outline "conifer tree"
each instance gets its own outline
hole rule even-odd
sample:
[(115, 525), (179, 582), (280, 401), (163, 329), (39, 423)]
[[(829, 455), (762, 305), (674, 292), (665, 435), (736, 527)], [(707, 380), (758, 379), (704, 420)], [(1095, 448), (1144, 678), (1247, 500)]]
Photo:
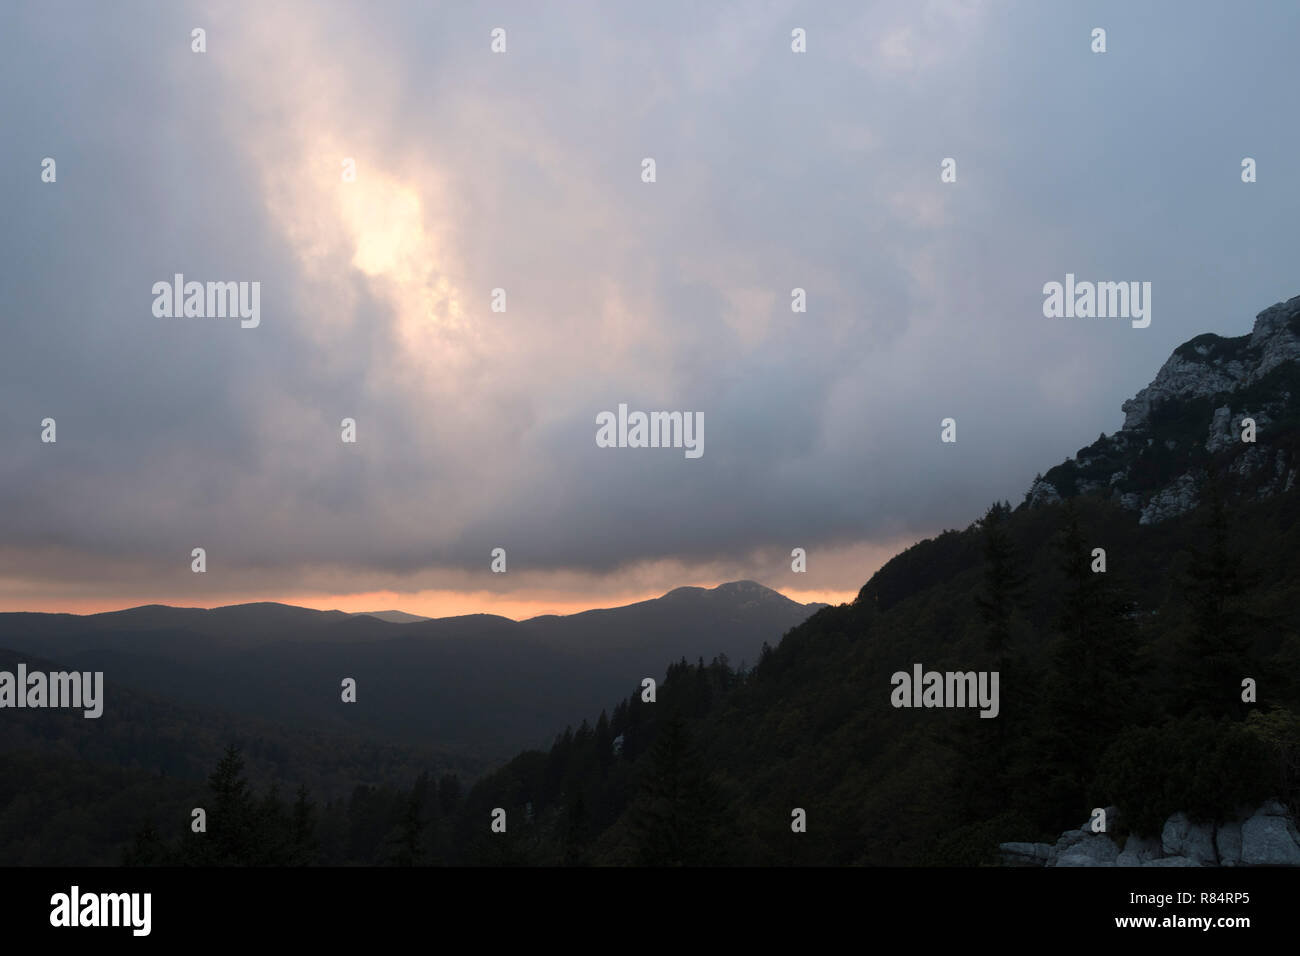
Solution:
[(1184, 587), (1192, 624), (1180, 642), (1181, 670), (1184, 676), (1185, 709), (1191, 713), (1214, 717), (1227, 716), (1239, 719), (1244, 718), (1246, 708), (1241, 699), (1241, 679), (1250, 673), (1250, 645), (1241, 608), (1247, 585), (1240, 558), (1230, 545), (1230, 520), (1218, 475), (1211, 474), (1204, 487), (1205, 500), (1200, 532), (1201, 544), (1193, 548)]
[(1006, 527), (1010, 511), (1009, 503), (993, 503), (980, 521), (984, 559), (984, 590), (976, 599), (986, 628), (986, 647), (994, 655), (996, 663), (1000, 665), (1004, 663), (1010, 650), (1012, 613), (1023, 595), (1026, 579)]
[(299, 785), (293, 809), (292, 840), (294, 863), (298, 865), (311, 865), (315, 863), (319, 850), (319, 845), (316, 835), (316, 825), (314, 805), (308, 800), (308, 791), (304, 785)]
[(638, 864), (651, 866), (716, 865), (722, 861), (721, 820), (718, 799), (692, 742), (684, 718), (675, 710), (664, 723), (651, 750), (649, 770), (642, 782), (630, 814), (629, 825), (636, 847)]
[(610, 730), (610, 724), (605, 711), (602, 710), (594, 732), (594, 745), (599, 766), (603, 775), (614, 761), (614, 756), (612, 743), (613, 737)]
[(125, 851), (123, 858), (123, 866), (141, 866), (160, 865), (168, 861), (168, 848), (160, 838), (153, 820), (149, 819), (136, 834), (132, 846)]
[(200, 850), (198, 854), (200, 860), (223, 865), (245, 865), (252, 859), (255, 840), (253, 799), (243, 774), (244, 762), (239, 750), (230, 745), (209, 778), (209, 786), (214, 798), (207, 822), (208, 834), (199, 836)]
[(587, 846), (590, 836), (590, 821), (585, 802), (580, 792), (569, 805), (565, 818), (563, 842), (563, 860), (565, 866), (578, 866), (585, 864)]
[(424, 830), (424, 825), (421, 795), (418, 788), (414, 788), (405, 803), (403, 815), (396, 837), (394, 851), (391, 858), (393, 863), (398, 866), (414, 866), (422, 863), (422, 841)]
[(1093, 571), (1092, 549), (1083, 532), (1077, 507), (1071, 498), (1062, 507), (1063, 526), (1056, 541), (1063, 580), (1055, 626), (1058, 635), (1046, 696), (1048, 740), (1044, 766), (1054, 776), (1061, 800), (1086, 802), (1085, 787), (1095, 773), (1101, 754), (1130, 719), (1135, 702), (1135, 649), (1138, 639), (1134, 606), (1112, 585), (1107, 572)]
[(1015, 725), (1025, 712), (1023, 702), (1028, 689), (1013, 641), (1012, 621), (1024, 594), (1027, 575), (1005, 525), (1011, 513), (1010, 504), (994, 502), (979, 523), (984, 561), (983, 588), (975, 597), (984, 625), (984, 646), (991, 659), (991, 669), (999, 673), (1000, 714), (996, 719), (967, 721), (960, 724), (951, 741), (955, 756), (953, 779), (961, 819), (969, 822), (987, 819), (1006, 812), (1015, 795), (1009, 781), (1015, 772), (1024, 735)]

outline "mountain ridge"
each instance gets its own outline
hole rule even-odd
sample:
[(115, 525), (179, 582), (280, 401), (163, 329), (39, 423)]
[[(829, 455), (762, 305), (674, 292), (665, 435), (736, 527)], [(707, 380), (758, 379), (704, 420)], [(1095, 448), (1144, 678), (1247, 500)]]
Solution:
[(648, 604), (680, 594), (731, 593), (759, 593), (767, 599), (776, 597), (797, 605), (815, 608), (826, 606), (823, 602), (798, 602), (779, 591), (751, 579), (720, 583), (712, 588), (688, 585), (676, 587), (660, 595), (628, 604), (589, 608), (565, 614), (545, 614), (518, 619), (490, 612), (468, 612), (463, 614), (432, 617), (394, 609), (378, 611), (346, 612), (335, 609), (321, 609), (272, 601), (255, 601), (209, 607), (152, 603), (117, 609), (79, 614), (71, 612), (17, 611), (0, 612), (0, 618), (27, 615), (44, 619), (68, 619), (80, 622), (118, 620), (124, 615), (134, 615), (138, 612), (162, 613), (175, 612), (192, 612), (196, 614), (216, 614), (220, 612), (244, 612), (256, 609), (274, 609), (278, 612), (289, 611), (321, 616), (321, 620), (338, 621), (351, 617), (370, 617), (385, 623), (400, 624), (458, 620), (481, 617), (524, 623), (545, 618), (568, 618), (599, 611), (616, 610)]
[[(543, 617), (519, 621), (488, 613), (393, 624), (374, 617), (264, 603), (213, 609), (176, 609), (164, 606), (83, 616), (0, 613), (0, 648), (37, 655), (82, 669), (100, 670), (121, 685), (211, 709), (337, 732), (368, 732), (380, 739), (410, 744), (427, 742), (479, 758), (506, 757), (525, 744), (540, 744), (573, 713), (597, 713), (602, 704), (648, 676), (660, 678), (666, 663), (686, 657), (757, 661), (764, 642), (775, 643), (790, 628), (817, 611), (759, 585), (742, 588), (723, 587), (561, 617)], [(350, 709), (339, 704), (339, 681), (354, 677), (363, 706)]]

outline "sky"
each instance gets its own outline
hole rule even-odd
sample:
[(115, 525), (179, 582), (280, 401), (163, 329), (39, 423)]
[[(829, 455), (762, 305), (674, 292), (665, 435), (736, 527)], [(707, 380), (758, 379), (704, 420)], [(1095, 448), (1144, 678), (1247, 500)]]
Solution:
[[(912, 3), (377, 3), (13, 3), (0, 14), (0, 610), (95, 611), (151, 603), (209, 606), (254, 601), (439, 615), (485, 611), (518, 617), (636, 601), (681, 586), (753, 578), (800, 600), (849, 601), (879, 565), (910, 543), (975, 520), (993, 500), (1020, 501), (1034, 477), (1122, 423), (1121, 403), (1150, 381), (1175, 346), (1199, 333), (1246, 334), (1258, 311), (1300, 292), (1295, 50), (1300, 14), (1295, 2), (995, 3), (922, 0)], [(1082, 280), (1151, 282), (1151, 324), (1043, 316), (1043, 286), (1070, 273)], [(701, 414), (705, 451), (597, 446), (597, 416), (620, 406)], [(185, 280), (260, 283), (259, 321), (156, 315), (154, 283)], [(957, 420), (957, 442), (939, 440), (944, 417)], [(1256, 160), (1257, 182), (1242, 183), (1242, 158)], [(792, 289), (805, 289), (807, 312), (792, 312)], [(506, 550), (506, 572), (491, 571), (493, 548)], [(792, 571), (792, 549), (806, 549), (806, 572)], [(943, 159), (955, 159), (956, 181), (940, 181)], [(1092, 52), (1094, 27), (1106, 30), (1106, 52)], [(342, 419), (356, 421), (356, 442), (342, 441)]]

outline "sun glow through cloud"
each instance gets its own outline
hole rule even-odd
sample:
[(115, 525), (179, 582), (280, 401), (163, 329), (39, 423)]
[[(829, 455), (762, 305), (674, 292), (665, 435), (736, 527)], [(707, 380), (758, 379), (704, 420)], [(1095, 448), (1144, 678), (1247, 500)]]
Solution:
[(370, 277), (386, 282), (406, 335), (414, 335), (422, 322), (443, 324), (453, 328), (459, 325), (463, 316), (458, 294), (447, 276), (436, 268), (441, 258), (436, 240), (426, 231), (424, 206), (416, 190), (381, 173), (373, 172), (339, 190), (338, 214), (355, 250), (351, 260), (352, 265)]

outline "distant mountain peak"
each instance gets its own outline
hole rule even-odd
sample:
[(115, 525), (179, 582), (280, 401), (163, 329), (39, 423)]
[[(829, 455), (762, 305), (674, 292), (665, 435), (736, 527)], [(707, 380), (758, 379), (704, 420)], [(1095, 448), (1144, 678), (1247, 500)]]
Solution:
[(680, 588), (674, 588), (663, 596), (668, 597), (676, 594), (780, 594), (779, 590), (775, 591), (756, 581), (729, 581), (714, 588), (703, 588), (688, 584)]
[(698, 597), (709, 595), (735, 600), (769, 600), (774, 598), (786, 601), (791, 600), (780, 592), (752, 580), (741, 580), (721, 584), (709, 589), (696, 586), (685, 586), (676, 588), (664, 594), (662, 599)]
[[(1300, 464), (1289, 446), (1300, 407), (1300, 295), (1259, 312), (1251, 334), (1227, 338), (1208, 332), (1178, 346), (1149, 385), (1123, 404), (1124, 426), (1111, 436), (1103, 436), (1033, 482), (1025, 498), (1029, 507), (1083, 494), (1111, 497), (1121, 506), (1139, 512), (1141, 524), (1153, 524), (1195, 509), (1205, 480), (1212, 469), (1229, 480), (1235, 493), (1259, 499), (1293, 489)], [(1242, 441), (1243, 418), (1255, 421), (1255, 441)]]
[(775, 594), (780, 593), (752, 580), (741, 580), (720, 584), (713, 590), (724, 593), (770, 593)]

